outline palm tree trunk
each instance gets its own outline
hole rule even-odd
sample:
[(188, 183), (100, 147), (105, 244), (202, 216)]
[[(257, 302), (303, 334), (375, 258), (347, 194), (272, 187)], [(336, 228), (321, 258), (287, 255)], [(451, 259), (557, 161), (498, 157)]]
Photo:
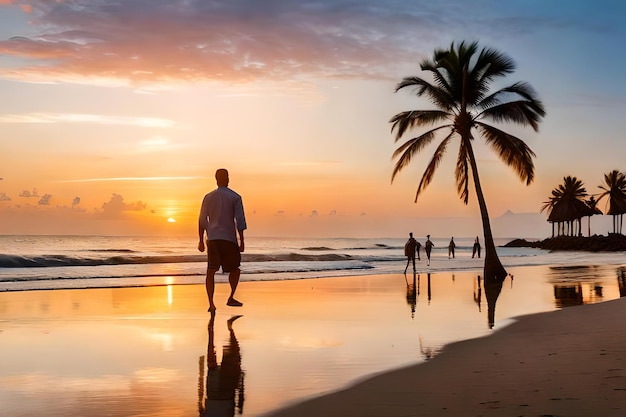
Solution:
[(477, 169), (475, 158), (470, 140), (468, 138), (467, 142), (468, 154), (478, 201), (481, 214), (484, 236), (485, 252), (484, 275), (483, 279), (487, 280), (504, 281), (507, 275), (506, 271), (498, 257), (491, 229), (489, 216)]

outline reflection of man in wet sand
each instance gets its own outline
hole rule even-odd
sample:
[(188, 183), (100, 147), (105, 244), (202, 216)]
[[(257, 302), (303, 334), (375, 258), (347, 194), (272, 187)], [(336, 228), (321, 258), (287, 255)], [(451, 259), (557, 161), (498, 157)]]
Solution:
[[(239, 344), (236, 338), (232, 325), (241, 315), (231, 317), (227, 322), (230, 335), (228, 342), (223, 346), (222, 361), (218, 366), (214, 342), (214, 326), (215, 312), (212, 312), (208, 327), (208, 335), (207, 362), (208, 372), (206, 378), (206, 396), (203, 403), (199, 402), (199, 413), (201, 417), (231, 417), (235, 415), (235, 406), (238, 410), (238, 414), (242, 414), (244, 398), (244, 374), (241, 369), (241, 358)], [(202, 390), (203, 379), (201, 376), (200, 381), (201, 388), (200, 395), (202, 395), (204, 390)], [(204, 372), (203, 357), (201, 357), (201, 372)]]

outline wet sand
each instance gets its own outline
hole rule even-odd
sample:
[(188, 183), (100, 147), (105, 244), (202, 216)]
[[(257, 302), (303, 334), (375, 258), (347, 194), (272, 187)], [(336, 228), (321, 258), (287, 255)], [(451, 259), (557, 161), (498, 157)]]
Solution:
[(353, 416), (391, 417), (406, 416), (581, 416), (626, 416), (626, 298), (592, 305), (572, 307), (552, 313), (544, 313), (522, 317), (515, 323), (489, 336), (453, 344), (445, 348), (443, 352), (427, 363), (382, 374), (342, 391), (315, 399), (270, 415), (274, 417)]
[[(412, 299), (404, 275), (361, 276), (294, 281), (241, 283), (237, 297), (245, 303), (242, 308), (225, 307), (228, 285), (216, 286), (217, 315), (211, 324), (203, 285), (0, 293), (0, 415), (41, 416), (133, 416), (211, 415), (207, 407), (208, 363), (213, 350), (218, 363), (238, 344), (242, 373), (241, 388), (233, 388), (242, 416), (575, 416), (626, 416), (626, 300), (621, 299), (524, 317), (507, 326), (520, 311), (544, 311), (554, 308), (556, 289), (529, 278), (547, 274), (545, 267), (527, 267), (516, 270), (515, 284), (507, 282), (499, 297), (494, 331), (487, 327), (488, 296), (477, 291), (475, 271), (432, 275), (422, 275)], [(619, 297), (612, 267), (606, 269), (610, 279), (603, 284), (602, 300)], [(595, 280), (593, 286), (584, 284), (580, 301), (585, 303), (599, 284)], [(448, 338), (463, 339), (490, 335), (450, 345), (439, 352)], [(232, 334), (227, 322), (235, 315), (243, 315), (232, 324)]]

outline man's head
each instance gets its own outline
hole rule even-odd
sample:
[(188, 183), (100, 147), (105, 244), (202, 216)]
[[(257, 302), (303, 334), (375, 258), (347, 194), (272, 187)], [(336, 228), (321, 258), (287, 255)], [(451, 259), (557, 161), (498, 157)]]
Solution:
[(229, 182), (229, 175), (227, 170), (222, 168), (221, 168), (216, 171), (215, 175), (216, 181), (218, 186), (228, 186)]
[(413, 233), (411, 231), (409, 234), (410, 237), (413, 237)]

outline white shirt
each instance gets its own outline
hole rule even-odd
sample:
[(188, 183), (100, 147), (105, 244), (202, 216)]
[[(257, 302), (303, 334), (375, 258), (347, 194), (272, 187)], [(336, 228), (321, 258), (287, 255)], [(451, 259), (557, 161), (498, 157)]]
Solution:
[(241, 196), (227, 187), (220, 187), (209, 193), (204, 197), (200, 211), (199, 220), (205, 231), (208, 240), (226, 240), (238, 244), (236, 231), (241, 231), (247, 228)]

